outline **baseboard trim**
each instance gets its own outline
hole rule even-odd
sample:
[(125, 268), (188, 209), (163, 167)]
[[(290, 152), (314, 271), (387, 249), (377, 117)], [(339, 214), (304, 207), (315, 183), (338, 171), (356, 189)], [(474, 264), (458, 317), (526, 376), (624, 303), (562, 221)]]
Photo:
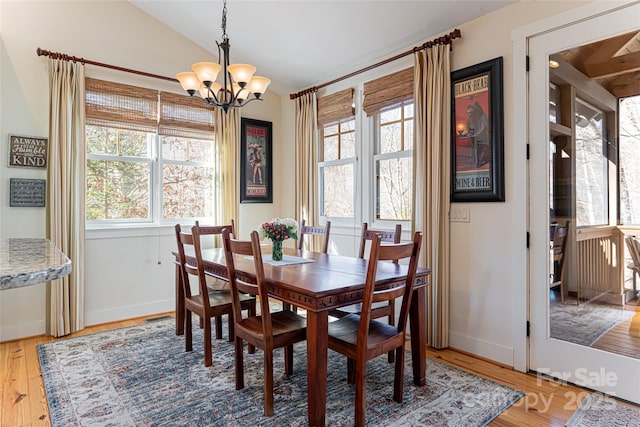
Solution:
[[(175, 300), (172, 298), (165, 300), (157, 301), (145, 304), (141, 304), (115, 308), (107, 310), (94, 311), (85, 313), (85, 326), (90, 326), (124, 320), (156, 314), (169, 312), (175, 310)], [(45, 319), (41, 319), (33, 322), (16, 324), (0, 325), (0, 343), (20, 339), (42, 335), (46, 334), (46, 326)]]
[(483, 358), (500, 363), (509, 367), (514, 367), (514, 351), (513, 347), (509, 347), (497, 344), (451, 331), (449, 333), (449, 347)]
[(117, 307), (112, 309), (89, 312), (85, 313), (85, 325), (89, 326), (117, 321), (146, 316), (158, 313), (162, 313), (175, 310), (175, 299), (167, 299), (169, 300), (156, 301), (144, 304), (133, 305), (124, 307)]

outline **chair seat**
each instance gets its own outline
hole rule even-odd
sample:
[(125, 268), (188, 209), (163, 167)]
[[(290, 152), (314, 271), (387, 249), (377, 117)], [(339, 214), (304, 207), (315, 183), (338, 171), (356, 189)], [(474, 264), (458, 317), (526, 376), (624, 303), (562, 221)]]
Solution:
[[(277, 312), (271, 313), (272, 329), (275, 342), (278, 336), (282, 336), (293, 333), (306, 330), (306, 319), (303, 317), (289, 310), (285, 310)], [(252, 335), (256, 337), (262, 337), (262, 316), (255, 316), (247, 319), (243, 319), (238, 322), (239, 326)]]
[[(213, 291), (209, 293), (210, 307), (214, 308), (218, 308), (222, 312), (230, 312), (231, 308), (232, 300), (230, 291)], [(199, 294), (186, 298), (186, 300), (199, 305), (202, 306), (202, 296), (203, 295)], [(254, 299), (251, 295), (241, 294), (239, 298), (241, 302), (245, 302), (250, 301)]]
[[(332, 341), (337, 344), (342, 345), (346, 344), (355, 348), (357, 342), (358, 329), (360, 322), (360, 316), (357, 314), (349, 314), (333, 322), (330, 322), (328, 327), (329, 339), (329, 348), (331, 345)], [(375, 347), (399, 334), (396, 326), (374, 320), (371, 320), (369, 324), (369, 333), (367, 341), (367, 347)]]

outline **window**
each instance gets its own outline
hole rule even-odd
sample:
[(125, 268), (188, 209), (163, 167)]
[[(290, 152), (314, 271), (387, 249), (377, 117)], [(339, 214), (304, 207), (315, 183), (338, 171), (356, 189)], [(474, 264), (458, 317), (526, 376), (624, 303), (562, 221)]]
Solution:
[(411, 219), (412, 211), (412, 163), (414, 111), (413, 102), (379, 113), (376, 118), (377, 126), (376, 150), (373, 158), (375, 166), (375, 204), (376, 220), (407, 221)]
[(598, 225), (608, 224), (608, 160), (606, 154), (606, 145), (604, 137), (604, 117), (603, 112), (578, 98), (576, 104), (576, 124), (575, 128), (576, 148), (576, 218), (577, 226)]
[(160, 223), (166, 220), (214, 217), (215, 148), (213, 140), (212, 113), (187, 97), (87, 78), (87, 117), (86, 136), (87, 158), (87, 201), (86, 218), (91, 223)]
[(640, 162), (637, 161), (640, 159), (640, 96), (634, 96), (619, 100), (619, 107), (620, 163), (620, 215), (621, 223), (627, 225), (640, 225)]
[(319, 163), (321, 216), (342, 218), (349, 217), (354, 217), (355, 202), (354, 198), (356, 155), (355, 122), (354, 118), (321, 128), (321, 158)]

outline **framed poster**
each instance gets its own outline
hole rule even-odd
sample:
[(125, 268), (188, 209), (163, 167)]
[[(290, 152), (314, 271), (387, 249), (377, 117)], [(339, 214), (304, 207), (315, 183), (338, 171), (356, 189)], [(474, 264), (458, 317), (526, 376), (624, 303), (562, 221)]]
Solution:
[(451, 73), (451, 183), (450, 202), (485, 202), (504, 201), (503, 113), (503, 61), (500, 57)]
[(240, 203), (272, 203), (272, 126), (271, 122), (242, 118), (241, 123), (240, 174)]
[(48, 143), (48, 138), (40, 137), (13, 135), (10, 134), (8, 144), (8, 167), (15, 167), (47, 168)]

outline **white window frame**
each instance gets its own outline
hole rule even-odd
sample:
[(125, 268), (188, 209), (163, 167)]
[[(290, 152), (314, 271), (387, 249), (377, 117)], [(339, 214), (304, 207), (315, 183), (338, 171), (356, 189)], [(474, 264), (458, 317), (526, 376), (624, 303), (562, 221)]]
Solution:
[[(376, 185), (376, 163), (381, 160), (412, 158), (414, 149), (381, 154), (377, 152), (380, 145), (380, 113), (378, 113), (369, 118), (372, 138), (370, 138), (371, 144), (367, 144), (370, 151), (367, 155), (368, 160), (369, 179), (370, 187), (366, 194), (368, 194), (367, 214), (368, 222), (372, 228), (385, 229), (393, 230), (397, 223), (402, 225), (403, 231), (410, 231), (412, 220), (394, 220), (378, 219), (376, 209), (377, 200)], [(414, 147), (415, 145), (415, 104), (413, 100), (411, 102), (414, 106), (414, 115), (412, 120), (414, 125)], [(404, 108), (409, 102), (402, 104), (399, 108)], [(414, 178), (412, 172), (412, 183)], [(412, 210), (414, 208), (412, 199)]]
[[(191, 223), (197, 220), (204, 222), (211, 222), (214, 217), (198, 217), (164, 218), (163, 213), (164, 196), (163, 191), (163, 171), (164, 165), (175, 165), (193, 167), (204, 167), (215, 168), (215, 161), (207, 162), (182, 161), (178, 160), (165, 160), (161, 154), (162, 136), (156, 133), (146, 132), (149, 136), (150, 142), (150, 157), (121, 156), (117, 155), (86, 153), (85, 169), (87, 160), (110, 161), (124, 161), (134, 163), (149, 164), (149, 181), (150, 185), (149, 200), (150, 205), (149, 210), (151, 218), (86, 220), (86, 228), (90, 230), (126, 228), (139, 228), (172, 226), (176, 223)], [(114, 127), (102, 126), (111, 129), (120, 129)]]
[[(318, 198), (320, 214), (320, 221), (323, 223), (328, 220), (332, 222), (332, 226), (351, 226), (359, 216), (360, 212), (359, 207), (360, 201), (360, 197), (357, 191), (360, 173), (359, 168), (359, 146), (361, 146), (361, 142), (358, 138), (358, 125), (359, 121), (357, 115), (354, 119), (354, 127), (355, 157), (344, 159), (331, 160), (327, 161), (322, 160), (317, 162), (318, 184)], [(354, 205), (353, 207), (354, 217), (338, 217), (322, 215), (322, 207), (324, 202), (323, 197), (324, 194), (322, 178), (323, 174), (323, 169), (327, 167), (347, 165), (353, 164), (353, 201)], [(324, 142), (324, 132), (322, 128), (318, 130), (318, 159), (323, 158)]]

